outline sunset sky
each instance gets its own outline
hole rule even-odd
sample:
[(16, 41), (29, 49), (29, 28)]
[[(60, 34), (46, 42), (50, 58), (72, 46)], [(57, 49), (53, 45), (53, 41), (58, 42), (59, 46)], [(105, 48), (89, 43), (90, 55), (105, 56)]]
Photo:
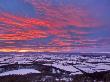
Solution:
[(7, 52), (110, 52), (110, 0), (0, 0), (0, 51)]

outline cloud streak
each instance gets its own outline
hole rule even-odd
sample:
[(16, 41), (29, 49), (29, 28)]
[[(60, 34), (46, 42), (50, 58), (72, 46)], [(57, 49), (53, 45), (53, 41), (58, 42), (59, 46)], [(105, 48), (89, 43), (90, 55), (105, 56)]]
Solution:
[[(62, 1), (57, 1), (59, 2), (55, 3), (54, 0), (49, 1), (47, 0), (22, 0), (19, 4), (20, 6), (21, 2), (26, 5), (25, 5), (22, 6), (26, 6), (27, 4), (33, 8), (35, 17), (29, 16), (28, 13), (24, 15), (24, 12), (23, 15), (19, 13), (18, 13), (17, 9), (14, 13), (12, 11), (4, 9), (7, 7), (4, 7), (4, 8), (0, 6), (0, 43), (1, 41), (0, 45), (1, 51), (26, 51), (55, 51), (60, 52), (65, 51), (74, 52), (80, 49), (81, 48), (92, 48), (102, 46), (101, 44), (107, 45), (109, 41), (110, 40), (108, 38), (106, 42), (105, 38), (100, 35), (99, 34), (96, 30), (97, 29), (100, 31), (104, 26), (105, 22), (104, 24), (103, 20), (102, 20), (95, 16), (94, 15), (94, 14), (90, 12), (93, 10), (89, 10), (87, 7), (80, 5), (79, 5), (72, 3), (65, 3), (66, 0)], [(99, 35), (101, 37), (97, 38), (95, 37)], [(28, 10), (26, 11), (30, 11), (32, 10)], [(19, 2), (19, 1), (15, 0), (18, 2)]]

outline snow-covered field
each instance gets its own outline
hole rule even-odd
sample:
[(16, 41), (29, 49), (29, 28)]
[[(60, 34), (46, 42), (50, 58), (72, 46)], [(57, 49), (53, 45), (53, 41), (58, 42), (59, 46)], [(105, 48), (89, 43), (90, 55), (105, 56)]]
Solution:
[[(42, 65), (47, 66), (48, 66), (54, 67), (65, 71), (72, 72), (70, 73), (74, 75), (79, 74), (83, 74), (82, 70), (83, 71), (87, 73), (91, 73), (105, 71), (110, 71), (110, 57), (106, 56), (100, 56), (102, 55), (96, 56), (83, 56), (79, 54), (79, 55), (59, 54), (37, 54), (37, 53), (33, 55), (31, 54), (23, 54), (19, 55), (21, 54), (5, 55), (4, 57), (1, 53), (2, 56), (0, 58), (0, 67), (3, 66), (14, 64), (33, 64), (35, 62), (43, 62)], [(18, 70), (14, 70), (1, 73), (3, 72), (1, 72), (0, 76), (6, 75), (19, 74), (35, 73), (40, 73), (39, 71), (32, 69), (20, 69)]]
[(31, 73), (40, 73), (40, 71), (33, 69), (17, 69), (19, 70), (14, 70), (2, 73), (0, 75), (1, 76), (14, 75), (23, 75)]

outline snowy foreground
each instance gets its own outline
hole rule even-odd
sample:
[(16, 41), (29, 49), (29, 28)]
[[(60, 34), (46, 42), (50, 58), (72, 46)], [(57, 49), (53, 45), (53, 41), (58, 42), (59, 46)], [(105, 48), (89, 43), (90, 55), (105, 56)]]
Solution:
[(2, 73), (0, 75), (1, 76), (14, 75), (23, 75), (31, 73), (41, 73), (39, 71), (32, 69), (17, 69), (19, 70), (14, 70)]
[(52, 54), (48, 53), (50, 54), (41, 53), (37, 54), (39, 53), (34, 54), (30, 53), (26, 54), (22, 53), (23, 54), (4, 54), (6, 55), (2, 54), (0, 56), (0, 72), (1, 72), (0, 76), (10, 75), (15, 74), (22, 74), (20, 75), (31, 73), (43, 73), (41, 72), (39, 67), (35, 68), (36, 70), (31, 66), (26, 69), (24, 69), (28, 67), (20, 67), (16, 69), (20, 69), (18, 70), (14, 69), (14, 71), (11, 67), (7, 70), (8, 69), (2, 69), (7, 66), (16, 64), (21, 65), (33, 65), (34, 62), (39, 63), (43, 66), (46, 67), (44, 66), (49, 66), (55, 69), (52, 69), (52, 73), (58, 73), (62, 70), (66, 72), (69, 72), (70, 75), (74, 75), (83, 74), (84, 72), (87, 73), (92, 73), (106, 71), (110, 71), (110, 57), (105, 55), (91, 56), (93, 55), (86, 56), (75, 54), (77, 55), (71, 54)]

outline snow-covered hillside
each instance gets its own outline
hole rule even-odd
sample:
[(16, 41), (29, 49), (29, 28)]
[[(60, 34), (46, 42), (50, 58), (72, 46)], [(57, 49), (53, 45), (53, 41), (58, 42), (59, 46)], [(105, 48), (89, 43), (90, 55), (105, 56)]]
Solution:
[[(37, 53), (33, 55), (31, 54), (17, 54), (7, 55), (3, 56), (3, 54), (0, 58), (0, 70), (1, 74), (0, 75), (2, 75), (3, 66), (5, 66), (15, 64), (26, 64), (24, 65), (29, 64), (31, 65), (36, 62), (40, 62), (42, 65), (43, 66), (50, 66), (57, 69), (69, 72), (74, 75), (81, 74), (83, 74), (83, 72), (90, 73), (105, 71), (110, 71), (110, 57), (106, 56), (83, 56), (79, 54), (80, 55), (60, 54), (37, 54)], [(13, 70), (6, 73), (12, 74), (10, 73), (12, 72), (13, 74)]]

